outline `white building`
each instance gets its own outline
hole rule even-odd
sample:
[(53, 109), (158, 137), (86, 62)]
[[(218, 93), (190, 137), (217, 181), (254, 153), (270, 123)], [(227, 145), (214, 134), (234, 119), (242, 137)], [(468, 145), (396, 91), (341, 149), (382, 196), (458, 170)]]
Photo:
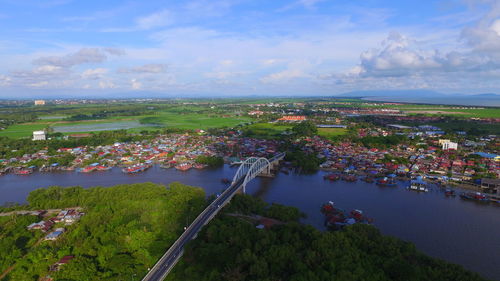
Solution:
[(44, 131), (34, 131), (33, 134), (33, 141), (42, 140), (46, 140), (46, 136)]
[(445, 150), (457, 150), (458, 146), (458, 143), (453, 142), (449, 141), (447, 142), (443, 142), (442, 145), (442, 149)]

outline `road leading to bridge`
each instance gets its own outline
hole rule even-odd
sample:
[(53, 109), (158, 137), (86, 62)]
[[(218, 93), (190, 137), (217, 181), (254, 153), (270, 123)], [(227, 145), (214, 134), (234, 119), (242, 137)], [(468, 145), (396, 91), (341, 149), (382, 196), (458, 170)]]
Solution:
[[(258, 170), (249, 169), (245, 176), (240, 176), (234, 179), (232, 184), (219, 196), (200, 214), (174, 243), (147, 274), (142, 280), (145, 281), (158, 281), (163, 280), (179, 260), (183, 253), (184, 247), (190, 240), (194, 239), (203, 226), (207, 224), (225, 205), (229, 203), (232, 198), (240, 188), (245, 186), (249, 179), (256, 177), (265, 167), (259, 167)], [(266, 162), (273, 163), (282, 160), (286, 154), (280, 153)]]

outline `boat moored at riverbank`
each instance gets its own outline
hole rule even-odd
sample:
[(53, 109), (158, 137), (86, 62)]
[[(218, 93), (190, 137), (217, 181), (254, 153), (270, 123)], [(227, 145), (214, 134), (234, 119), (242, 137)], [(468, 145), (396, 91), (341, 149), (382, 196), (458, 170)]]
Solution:
[(183, 171), (187, 171), (192, 168), (192, 164), (188, 163), (182, 163), (177, 165), (174, 167), (178, 170)]
[(33, 169), (25, 168), (21, 169), (19, 169), (14, 172), (17, 175), (29, 175), (33, 173)]
[(453, 197), (457, 195), (456, 194), (454, 190), (449, 188), (448, 187), (445, 191), (445, 195), (449, 197)]
[(373, 219), (369, 218), (365, 216), (362, 210), (357, 209), (353, 210), (347, 215), (344, 211), (340, 209), (335, 207), (333, 202), (329, 201), (328, 203), (323, 204), (320, 210), (325, 217), (325, 225), (328, 229), (333, 230), (340, 230), (346, 226), (351, 225), (358, 223), (368, 224), (372, 224)]
[(414, 180), (412, 180), (411, 179), (410, 184), (407, 188), (408, 190), (420, 192), (428, 192), (429, 190), (426, 182), (424, 181), (423, 181), (422, 177), (418, 177)]
[(389, 187), (396, 187), (397, 185), (396, 181), (392, 178), (385, 177), (378, 180), (377, 180), (376, 184), (380, 186)]
[(122, 173), (123, 172), (127, 174), (133, 174), (142, 172), (150, 168), (152, 166), (148, 164), (136, 164), (122, 169)]
[(488, 197), (485, 195), (479, 192), (464, 192), (460, 194), (460, 198), (465, 200), (469, 200), (486, 203), (490, 201)]

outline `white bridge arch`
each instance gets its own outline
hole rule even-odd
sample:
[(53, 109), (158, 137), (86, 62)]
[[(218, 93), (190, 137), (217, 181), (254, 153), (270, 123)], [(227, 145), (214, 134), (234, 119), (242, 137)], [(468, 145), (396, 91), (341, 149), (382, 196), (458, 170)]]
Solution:
[(145, 281), (160, 281), (164, 279), (179, 260), (183, 253), (185, 244), (196, 237), (197, 233), (201, 230), (203, 226), (210, 222), (213, 217), (222, 209), (222, 207), (229, 203), (231, 199), (242, 186), (245, 193), (245, 187), (248, 182), (260, 174), (270, 174), (272, 166), (277, 164), (285, 158), (285, 153), (281, 153), (269, 159), (253, 157), (246, 159), (238, 169), (231, 185), (214, 200), (211, 204), (204, 209), (184, 231), (181, 235), (149, 271), (142, 280)]
[(281, 153), (270, 159), (253, 157), (248, 158), (241, 164), (236, 173), (233, 179), (232, 184), (236, 183), (244, 178), (244, 180), (241, 186), (244, 194), (245, 192), (246, 184), (256, 177), (261, 174), (270, 175), (271, 173), (271, 169), (275, 161), (283, 160), (285, 153)]
[(232, 184), (234, 184), (239, 181), (244, 177), (244, 180), (241, 186), (244, 194), (246, 185), (246, 184), (256, 177), (260, 174), (264, 173), (265, 174), (270, 174), (271, 170), (271, 164), (268, 159), (264, 158), (250, 157), (241, 164), (234, 177)]

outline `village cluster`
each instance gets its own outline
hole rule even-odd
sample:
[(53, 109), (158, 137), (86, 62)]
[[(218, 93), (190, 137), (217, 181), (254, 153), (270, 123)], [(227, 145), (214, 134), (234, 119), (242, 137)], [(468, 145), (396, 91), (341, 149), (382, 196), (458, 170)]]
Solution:
[[(79, 211), (79, 209), (65, 209), (60, 211), (57, 215), (46, 220), (42, 220), (39, 222), (28, 225), (27, 228), (29, 230), (39, 230), (45, 233), (49, 233), (43, 239), (53, 241), (58, 239), (60, 235), (64, 233), (67, 229), (62, 225), (70, 225), (78, 221), (85, 213)], [(47, 214), (47, 211), (37, 211), (38, 216), (43, 216)]]

